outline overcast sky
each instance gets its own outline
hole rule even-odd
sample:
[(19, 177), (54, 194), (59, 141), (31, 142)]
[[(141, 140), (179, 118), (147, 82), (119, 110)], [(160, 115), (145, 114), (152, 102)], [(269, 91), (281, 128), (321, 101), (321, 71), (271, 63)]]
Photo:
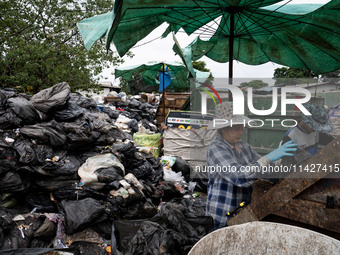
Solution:
[[(173, 53), (172, 48), (174, 42), (171, 34), (164, 38), (157, 39), (153, 41), (152, 40), (161, 36), (167, 27), (167, 23), (157, 28), (145, 38), (137, 43), (135, 47), (130, 50), (135, 55), (132, 59), (124, 57), (125, 62), (121, 65), (122, 67), (147, 63), (151, 61), (178, 62), (182, 62), (180, 58)], [(275, 69), (282, 66), (271, 62), (261, 65), (254, 66), (246, 65), (242, 63), (234, 61), (234, 78), (272, 78)], [(228, 63), (218, 63), (206, 57), (199, 59), (207, 63), (207, 68), (209, 68), (215, 78), (228, 78)], [(181, 47), (185, 47), (195, 39), (196, 35), (187, 36), (184, 32), (177, 32), (176, 37), (179, 42)], [(330, 0), (286, 0), (281, 2), (283, 3), (290, 1), (290, 4), (324, 4), (330, 1)], [(114, 68), (103, 71), (103, 80), (106, 79), (113, 81), (118, 82), (118, 79), (115, 81), (114, 72)]]

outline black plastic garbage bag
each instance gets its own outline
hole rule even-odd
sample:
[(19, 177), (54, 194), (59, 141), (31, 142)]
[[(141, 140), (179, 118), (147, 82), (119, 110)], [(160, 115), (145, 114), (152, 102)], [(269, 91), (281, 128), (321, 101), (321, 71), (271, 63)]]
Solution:
[(63, 186), (57, 189), (52, 192), (53, 197), (58, 201), (65, 200), (63, 199), (72, 200), (79, 200), (87, 198), (92, 198), (98, 200), (105, 200), (107, 195), (96, 190), (88, 187), (83, 186), (79, 187), (79, 186), (75, 184), (73, 185)]
[(40, 116), (38, 111), (37, 110), (31, 103), (31, 102), (24, 98), (16, 97), (12, 97), (7, 100), (7, 103), (10, 109), (20, 118), (26, 123), (28, 124), (32, 124), (40, 120)]
[(8, 109), (7, 111), (0, 116), (0, 129), (4, 129), (2, 130), (8, 129), (15, 128), (19, 127), (22, 121), (22, 119), (18, 117), (15, 113)]
[(172, 182), (164, 181), (162, 182), (160, 182), (158, 186), (155, 188), (154, 193), (152, 197), (155, 199), (161, 199), (165, 201), (167, 201), (177, 197), (182, 197), (182, 195), (180, 192)]
[(5, 208), (7, 207), (0, 206), (0, 228), (2, 228), (2, 230), (7, 230), (9, 229), (15, 224), (12, 219), (13, 219), (17, 212), (11, 209)]
[(56, 207), (49, 197), (49, 195), (44, 193), (39, 193), (36, 191), (35, 191), (27, 194), (26, 198), (26, 202), (31, 210), (35, 209), (35, 212), (48, 213), (52, 212), (56, 212)]
[(52, 176), (54, 177), (48, 176), (43, 176), (35, 177), (34, 182), (36, 185), (46, 189), (50, 191), (53, 191), (59, 188), (77, 183), (78, 181), (79, 183), (79, 176), (76, 174), (73, 175), (61, 176)]
[(98, 222), (105, 220), (104, 209), (100, 202), (94, 199), (90, 198), (84, 198), (86, 199), (75, 201), (69, 201), (63, 200), (60, 207), (61, 211), (65, 218), (65, 230), (66, 234), (73, 234), (74, 232), (82, 230), (92, 225), (93, 223)]
[(190, 165), (186, 161), (179, 157), (175, 157), (176, 159), (175, 163), (171, 168), (173, 171), (178, 172), (182, 172), (182, 175), (190, 175)]
[(126, 173), (131, 173), (138, 179), (147, 179), (153, 176), (153, 169), (151, 164), (146, 160), (144, 161), (132, 160), (133, 162), (133, 164), (128, 166), (126, 166)]
[(14, 147), (17, 152), (19, 156), (19, 162), (27, 164), (35, 164), (35, 163), (37, 160), (36, 156), (35, 151), (32, 146), (33, 146), (32, 142), (26, 139), (20, 138), (21, 139), (17, 139), (14, 144)]
[(91, 134), (91, 130), (90, 126), (88, 122), (81, 118), (81, 119), (78, 120), (74, 122), (63, 122), (59, 123), (59, 126), (67, 133), (87, 134)]
[(109, 115), (111, 119), (117, 119), (119, 116), (119, 112), (111, 109), (110, 107), (103, 107), (103, 112), (108, 114)]
[(143, 221), (140, 226), (140, 227), (134, 236), (130, 241), (123, 251), (123, 254), (130, 254), (128, 255), (137, 254), (143, 255), (150, 254), (157, 255), (161, 254), (160, 251), (160, 246), (165, 229), (157, 223), (148, 221)]
[(136, 202), (133, 204), (127, 207), (126, 206), (126, 211), (123, 216), (124, 219), (132, 220), (137, 219), (146, 218), (150, 218), (156, 215), (157, 213), (158, 212), (156, 207), (148, 200), (149, 201), (143, 202)]
[(113, 150), (114, 150), (119, 153), (119, 154), (124, 156), (126, 158), (130, 158), (134, 157), (134, 153), (136, 152), (136, 148), (132, 142), (127, 142), (129, 143), (117, 143), (112, 145)]
[(96, 139), (96, 144), (99, 145), (110, 145), (117, 141), (118, 139), (123, 141), (127, 139), (129, 139), (128, 135), (117, 128), (115, 127), (112, 128), (106, 132), (101, 134), (97, 140)]
[(158, 131), (156, 125), (155, 125), (146, 119), (143, 119), (142, 121), (142, 125), (147, 129), (152, 130), (150, 131), (156, 132)]
[(127, 105), (131, 108), (140, 108), (138, 107), (142, 104), (138, 101), (139, 100), (133, 99), (129, 101), (129, 105)]
[(98, 143), (98, 139), (102, 136), (100, 132), (93, 131), (89, 133), (79, 133), (81, 132), (67, 134), (67, 143), (65, 146), (68, 150), (72, 152), (80, 150), (83, 151), (91, 149), (91, 147), (93, 147), (95, 143)]
[(84, 110), (77, 104), (73, 102), (68, 101), (62, 109), (54, 112), (54, 116), (55, 120), (62, 122), (72, 121), (73, 120), (79, 117), (83, 114)]
[(94, 173), (97, 175), (98, 181), (99, 182), (110, 183), (119, 180), (123, 179), (124, 173), (120, 167), (116, 166), (111, 166), (113, 167), (101, 168), (97, 169)]
[(47, 113), (51, 110), (53, 109), (57, 109), (61, 107), (66, 103), (69, 96), (71, 90), (69, 85), (66, 82), (62, 82), (57, 84), (52, 87), (42, 90), (36, 94), (31, 97), (31, 102), (35, 108), (42, 112)]
[(128, 126), (134, 133), (139, 131), (139, 129), (138, 124), (136, 119), (132, 119), (128, 124)]
[(142, 223), (146, 219), (141, 219), (143, 220), (114, 220), (113, 225), (115, 235), (117, 243), (117, 246), (118, 250), (123, 250), (129, 245), (131, 240), (135, 235), (139, 229)]
[(53, 150), (49, 145), (43, 144), (37, 144), (33, 146), (33, 150), (34, 149), (37, 161), (40, 164), (44, 164), (46, 161), (46, 159), (51, 159), (55, 156), (55, 152)]
[(58, 176), (65, 175), (73, 175), (77, 173), (78, 169), (81, 165), (81, 164), (80, 160), (76, 157), (71, 155), (67, 155), (67, 156), (62, 158), (57, 161), (47, 161), (43, 167), (44, 170), (48, 170), (51, 174)]
[(0, 174), (2, 174), (11, 170), (16, 170), (20, 165), (18, 161), (18, 156), (15, 150), (10, 146), (4, 145), (7, 147), (4, 147), (0, 145)]
[(78, 105), (83, 108), (90, 110), (92, 112), (99, 112), (99, 110), (95, 101), (82, 95), (79, 93), (71, 93), (70, 95), (69, 102), (74, 103)]
[(59, 147), (63, 146), (66, 142), (67, 138), (64, 132), (60, 127), (56, 121), (50, 121), (50, 122), (33, 125), (27, 125), (21, 128), (20, 131), (22, 134), (32, 139), (36, 139), (43, 143), (48, 143), (53, 147)]
[(10, 171), (0, 176), (0, 192), (23, 192), (27, 190), (28, 186), (28, 182), (24, 179), (17, 173), (12, 171)]
[(22, 248), (18, 249), (2, 250), (1, 253), (3, 255), (43, 255), (58, 254), (59, 251), (61, 255), (64, 252), (68, 254), (71, 254), (78, 255), (79, 253), (80, 252), (75, 249), (71, 248), (64, 249), (44, 248)]
[(133, 109), (132, 109), (130, 113), (130, 118), (135, 119), (138, 121), (142, 120), (142, 112), (141, 110)]

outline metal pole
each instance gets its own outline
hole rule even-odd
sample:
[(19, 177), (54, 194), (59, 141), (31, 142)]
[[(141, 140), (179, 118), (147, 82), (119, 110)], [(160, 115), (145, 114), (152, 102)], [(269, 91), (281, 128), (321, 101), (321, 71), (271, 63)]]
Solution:
[[(230, 14), (230, 27), (229, 46), (229, 84), (232, 85), (233, 83), (233, 60), (234, 42), (234, 37), (235, 19), (235, 14), (233, 9), (231, 9)], [(229, 91), (228, 96), (228, 100), (231, 101), (232, 101), (232, 95), (231, 91)]]

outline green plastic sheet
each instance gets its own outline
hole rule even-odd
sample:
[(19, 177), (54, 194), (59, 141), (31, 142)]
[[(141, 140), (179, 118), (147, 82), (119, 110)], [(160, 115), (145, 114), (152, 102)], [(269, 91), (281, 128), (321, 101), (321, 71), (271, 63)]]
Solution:
[[(161, 63), (156, 63), (144, 64), (132, 66), (117, 68), (115, 70), (115, 79), (120, 77), (128, 81), (133, 79), (135, 75), (141, 75), (146, 86), (147, 85), (158, 86), (159, 82), (156, 79), (157, 75), (163, 70), (163, 65), (169, 68), (169, 72), (171, 77), (171, 85), (167, 88), (176, 89), (190, 89), (190, 83), (188, 78), (190, 78), (190, 74), (186, 66), (178, 63), (163, 63), (159, 62)], [(197, 79), (204, 82), (209, 77), (210, 73), (208, 72), (204, 72), (194, 69), (195, 75)]]

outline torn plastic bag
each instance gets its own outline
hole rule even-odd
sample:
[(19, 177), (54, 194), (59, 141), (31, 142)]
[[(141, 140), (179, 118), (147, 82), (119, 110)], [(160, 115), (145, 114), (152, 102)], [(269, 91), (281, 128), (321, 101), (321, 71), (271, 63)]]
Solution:
[(35, 164), (37, 160), (35, 152), (33, 148), (33, 146), (32, 142), (26, 139), (20, 138), (15, 141), (14, 146), (15, 149), (19, 155), (19, 162), (27, 164)]
[(52, 192), (53, 197), (58, 201), (66, 199), (71, 200), (80, 200), (86, 198), (93, 198), (99, 200), (105, 200), (107, 195), (103, 193), (99, 192), (94, 189), (88, 187), (82, 186), (78, 186), (77, 184), (73, 184), (73, 185), (64, 186), (60, 187)]
[(73, 120), (79, 117), (83, 114), (84, 110), (80, 106), (73, 102), (68, 101), (62, 109), (54, 112), (54, 116), (55, 120), (62, 122), (72, 121)]
[(64, 132), (59, 126), (57, 122), (53, 120), (53, 121), (48, 122), (34, 125), (27, 125), (21, 128), (20, 127), (20, 132), (24, 135), (32, 139), (36, 139), (43, 143), (48, 143), (53, 147), (59, 147), (63, 146), (66, 142), (67, 137), (66, 136)]
[(0, 176), (0, 192), (22, 192), (26, 191), (28, 187), (28, 183), (25, 179), (21, 178), (21, 177), (18, 173), (10, 171)]
[(71, 91), (70, 87), (66, 82), (62, 82), (57, 84), (52, 87), (42, 90), (36, 94), (31, 97), (31, 102), (35, 108), (42, 112), (47, 113), (52, 109), (57, 109), (63, 106), (66, 102), (69, 97), (70, 91)]
[(49, 194), (40, 193), (40, 194), (36, 191), (32, 191), (34, 192), (30, 192), (26, 197), (26, 202), (29, 206), (30, 210), (35, 210), (35, 212), (41, 212), (43, 213), (48, 212), (48, 213), (52, 212), (56, 212), (56, 208), (57, 209), (54, 203), (53, 203), (48, 195)]
[(8, 98), (7, 103), (10, 109), (20, 118), (26, 123), (28, 124), (32, 124), (40, 120), (40, 116), (38, 111), (36, 109), (31, 103), (31, 102), (24, 98), (17, 97), (13, 97), (9, 99)]
[(104, 208), (101, 203), (91, 198), (84, 198), (86, 199), (75, 201), (69, 201), (65, 200), (61, 201), (60, 209), (65, 218), (65, 234), (72, 234), (75, 232), (85, 229), (93, 224), (93, 223), (102, 221), (106, 219), (106, 217), (104, 214)]
[(0, 116), (0, 129), (6, 130), (7, 129), (11, 129), (19, 127), (22, 121), (23, 120), (16, 115), (10, 110), (8, 108), (5, 113)]

